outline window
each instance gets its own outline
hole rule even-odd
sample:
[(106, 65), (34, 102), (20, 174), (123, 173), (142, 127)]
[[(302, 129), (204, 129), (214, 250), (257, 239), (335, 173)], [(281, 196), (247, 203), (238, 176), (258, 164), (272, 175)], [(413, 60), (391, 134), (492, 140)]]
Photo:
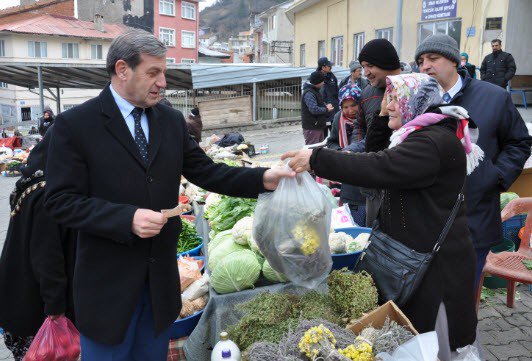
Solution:
[(182, 47), (185, 48), (195, 48), (195, 32), (186, 31), (182, 31)]
[(325, 57), (326, 51), (325, 42), (324, 40), (320, 40), (319, 42), (318, 40), (318, 58)]
[(376, 38), (381, 39), (387, 39), (388, 41), (393, 42), (393, 28), (384, 28), (386, 29), (382, 29), (376, 30)]
[(191, 59), (183, 58), (181, 59), (181, 63), (195, 63), (195, 59)]
[(97, 44), (91, 44), (91, 59), (103, 59), (102, 46), (103, 45)]
[(306, 55), (305, 48), (305, 44), (301, 44), (300, 47), (300, 66), (305, 66), (305, 61)]
[(460, 47), (461, 21), (462, 20), (452, 20), (448, 21), (442, 21), (434, 22), (422, 23), (418, 25), (418, 45), (429, 36), (436, 34), (445, 34), (450, 36), (456, 40)]
[(8, 88), (8, 84), (4, 82), (0, 82), (0, 88)]
[(343, 36), (338, 36), (340, 37), (333, 37), (331, 40), (331, 62), (335, 65), (339, 66), (343, 66)]
[(5, 44), (4, 40), (0, 40), (0, 57), (5, 57)]
[(174, 29), (166, 28), (161, 28), (163, 27), (159, 28), (159, 40), (162, 42), (167, 46), (175, 46), (175, 31)]
[(46, 58), (47, 56), (47, 43), (43, 42), (29, 41), (28, 44), (28, 55), (29, 57), (38, 58)]
[(363, 33), (360, 33), (354, 34), (354, 52), (353, 57), (354, 59), (358, 59), (358, 54), (359, 56), (360, 52), (364, 45), (365, 41), (365, 33), (361, 32)]
[(193, 20), (196, 20), (196, 5), (191, 3), (185, 2), (183, 0), (181, 8), (182, 14), (182, 18)]
[(74, 59), (78, 59), (79, 57), (79, 44), (77, 43), (62, 43), (62, 58)]
[(166, 58), (167, 65), (168, 64), (174, 64), (175, 62), (175, 58)]
[(163, 15), (175, 16), (175, 8), (174, 6), (175, 0), (159, 0), (159, 13)]
[(486, 23), (485, 30), (502, 30), (502, 17), (498, 17), (494, 18), (486, 18)]
[(270, 31), (276, 28), (277, 24), (277, 15), (274, 15), (268, 18), (268, 30)]

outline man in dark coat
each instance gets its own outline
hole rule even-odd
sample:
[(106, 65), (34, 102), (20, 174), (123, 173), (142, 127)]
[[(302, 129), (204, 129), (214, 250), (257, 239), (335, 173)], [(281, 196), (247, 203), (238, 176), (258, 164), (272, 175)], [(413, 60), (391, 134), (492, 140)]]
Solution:
[(301, 113), (303, 133), (306, 145), (320, 143), (325, 139), (326, 123), (329, 115), (333, 110), (333, 105), (325, 103), (319, 90), (324, 86), (324, 81), (325, 77), (321, 71), (315, 71), (310, 76), (308, 80), (303, 86), (303, 91), (301, 101)]
[[(370, 83), (362, 92), (360, 103), (360, 115), (357, 117), (358, 121), (354, 127), (351, 144), (346, 149), (352, 148), (355, 153), (359, 146), (365, 147), (365, 139), (367, 130), (371, 125), (373, 121), (380, 114), (381, 104), (386, 86), (386, 76), (391, 75), (397, 75), (401, 73), (401, 66), (398, 55), (393, 45), (387, 39), (374, 39), (366, 44), (362, 49), (358, 58), (364, 70), (365, 75)], [(379, 192), (371, 189), (362, 189), (362, 194), (366, 196), (366, 226), (371, 227), (376, 219), (378, 208), (380, 204)]]
[(172, 208), (177, 204), (181, 175), (204, 189), (231, 196), (255, 197), (262, 191), (275, 189), (282, 175), (293, 175), (281, 168), (263, 169), (235, 168), (213, 162), (189, 135), (184, 117), (179, 111), (158, 104), (161, 92), (166, 86), (166, 47), (153, 34), (133, 28), (114, 39), (108, 52), (107, 68), (112, 80), (98, 96), (57, 116), (48, 159), (48, 171), (54, 176), (48, 178), (45, 205), (54, 219), (79, 231), (74, 284), (74, 301), (78, 328), (81, 334), (82, 359), (86, 361), (123, 360), (166, 360), (170, 327), (177, 318), (181, 307), (179, 274), (176, 259), (176, 248), (182, 226), (180, 218), (166, 218), (160, 210)]
[(64, 314), (74, 322), (72, 295), (72, 283), (75, 254), (75, 232), (55, 222), (44, 209), (45, 181), (44, 177), (48, 148), (53, 127), (51, 127), (44, 138), (31, 152), (26, 166), (21, 169), (22, 176), (17, 182), (10, 199), (11, 215), (5, 242), (0, 260), (0, 325), (5, 331), (4, 340), (8, 349), (12, 352), (15, 360), (22, 360), (31, 342), (47, 316), (55, 319)]
[(323, 87), (321, 87), (320, 92), (325, 103), (326, 104), (331, 104), (333, 107), (333, 111), (329, 114), (324, 132), (326, 138), (328, 134), (328, 130), (330, 130), (334, 115), (339, 111), (338, 94), (339, 89), (338, 85), (338, 81), (336, 77), (332, 72), (332, 64), (327, 57), (323, 57), (318, 59), (318, 64), (317, 71), (321, 71), (325, 78)]
[(349, 63), (350, 75), (346, 76), (339, 84), (339, 89), (346, 85), (353, 83), (353, 82), (362, 90), (368, 85), (368, 81), (362, 77), (362, 67), (359, 61), (354, 60)]
[(486, 56), (483, 61), (480, 70), (482, 80), (492, 83), (501, 87), (506, 88), (510, 80), (512, 79), (516, 72), (516, 65), (513, 56), (509, 53), (502, 51), (502, 44), (500, 39), (495, 39), (491, 41), (492, 53)]
[(421, 72), (426, 73), (436, 78), (444, 90), (443, 100), (452, 105), (459, 105), (467, 110), (471, 118), (475, 120), (479, 130), (479, 138), (477, 143), (484, 152), (485, 156), (479, 167), (467, 178), (466, 199), (469, 227), (477, 254), (476, 283), (477, 284), (487, 256), (491, 247), (502, 241), (502, 229), (500, 213), (500, 192), (506, 191), (520, 174), (526, 161), (530, 155), (532, 139), (521, 116), (512, 102), (510, 95), (502, 89), (489, 83), (472, 79), (465, 69), (456, 70), (460, 64), (460, 56), (458, 45), (454, 39), (446, 35), (432, 35), (418, 46), (415, 56)]

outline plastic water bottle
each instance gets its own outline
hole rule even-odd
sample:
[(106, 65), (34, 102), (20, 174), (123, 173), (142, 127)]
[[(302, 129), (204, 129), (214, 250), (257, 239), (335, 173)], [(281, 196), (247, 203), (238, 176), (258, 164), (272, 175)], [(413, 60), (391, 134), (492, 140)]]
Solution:
[(234, 342), (230, 340), (227, 332), (222, 332), (220, 335), (220, 340), (215, 346), (211, 354), (211, 361), (241, 361), (241, 355), (240, 351), (238, 347)]

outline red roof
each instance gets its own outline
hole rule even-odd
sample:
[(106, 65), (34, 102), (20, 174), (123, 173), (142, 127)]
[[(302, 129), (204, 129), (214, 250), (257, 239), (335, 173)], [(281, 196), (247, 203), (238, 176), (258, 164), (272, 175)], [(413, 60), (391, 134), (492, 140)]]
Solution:
[(104, 24), (104, 32), (97, 30), (94, 23), (89, 21), (84, 21), (71, 17), (56, 16), (45, 14), (28, 19), (0, 25), (0, 31), (6, 31), (16, 33), (78, 37), (83, 38), (88, 38), (113, 39), (129, 28), (120, 24)]

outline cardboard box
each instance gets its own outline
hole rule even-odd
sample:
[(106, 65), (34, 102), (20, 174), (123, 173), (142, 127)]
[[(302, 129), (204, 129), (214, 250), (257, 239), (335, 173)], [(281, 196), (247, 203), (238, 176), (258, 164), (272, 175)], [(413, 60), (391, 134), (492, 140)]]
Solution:
[(410, 321), (393, 301), (388, 301), (388, 302), (367, 314), (362, 317), (353, 323), (346, 326), (357, 335), (364, 329), (370, 326), (377, 329), (382, 328), (387, 317), (392, 320), (405, 327), (415, 335), (419, 334)]

